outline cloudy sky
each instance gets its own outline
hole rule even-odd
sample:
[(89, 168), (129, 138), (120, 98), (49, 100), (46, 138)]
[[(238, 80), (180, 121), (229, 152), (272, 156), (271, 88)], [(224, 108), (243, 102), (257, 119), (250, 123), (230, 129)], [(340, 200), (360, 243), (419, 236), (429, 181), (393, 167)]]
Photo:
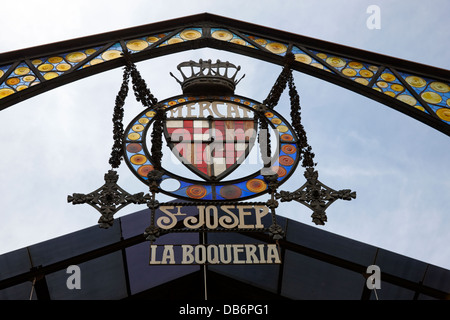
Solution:
[[(335, 189), (351, 189), (357, 191), (357, 200), (338, 201), (327, 209), (328, 223), (318, 228), (450, 269), (449, 201), (450, 197), (450, 137), (381, 104), (330, 83), (296, 72), (295, 81), (301, 97), (303, 123), (318, 163), (319, 180)], [(445, 0), (421, 1), (417, 0), (381, 1), (370, 0), (274, 1), (265, 0), (229, 1), (155, 1), (69, 1), (7, 1), (2, 4), (0, 24), (1, 30), (0, 53), (206, 12), (445, 69), (450, 69), (448, 41), (450, 37), (449, 2)], [(24, 247), (97, 224), (99, 213), (87, 205), (74, 206), (67, 203), (67, 195), (74, 193), (89, 193), (103, 184), (103, 175), (109, 168), (108, 161), (112, 143), (112, 112), (116, 94), (120, 87), (122, 69), (116, 69), (63, 86), (12, 106), (0, 112), (0, 140), (1, 146), (0, 169), (0, 254)], [(181, 61), (200, 58), (227, 60), (241, 66), (245, 76), (235, 93), (263, 101), (280, 72), (280, 67), (250, 58), (210, 49), (202, 49), (167, 56), (139, 63), (138, 68), (154, 95), (160, 100), (181, 93), (180, 87), (169, 75)], [(311, 221), (309, 209), (299, 204), (282, 204), (277, 213), (316, 227)], [(122, 163), (119, 184), (130, 193), (148, 191)], [(378, 5), (381, 10), (381, 30), (371, 30), (365, 25), (369, 15), (366, 10), (369, 5)], [(125, 124), (143, 109), (130, 94), (125, 107)], [(303, 172), (299, 170), (281, 189), (293, 191), (303, 183)], [(276, 110), (288, 117), (288, 100), (285, 94)], [(144, 208), (131, 205), (118, 213), (119, 217)]]

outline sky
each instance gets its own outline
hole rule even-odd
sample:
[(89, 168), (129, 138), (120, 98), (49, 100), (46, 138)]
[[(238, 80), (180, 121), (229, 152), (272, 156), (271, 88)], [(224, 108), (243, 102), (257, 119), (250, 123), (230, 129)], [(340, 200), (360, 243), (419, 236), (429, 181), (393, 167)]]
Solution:
[[(302, 120), (318, 164), (319, 180), (336, 190), (349, 189), (357, 192), (357, 199), (350, 201), (337, 201), (327, 209), (328, 221), (325, 226), (316, 226), (311, 220), (311, 210), (297, 203), (282, 203), (276, 213), (308, 225), (442, 267), (450, 269), (449, 201), (450, 197), (450, 137), (426, 125), (384, 105), (348, 90), (296, 71), (295, 82), (300, 95), (302, 110)], [(228, 1), (154, 1), (91, 1), (79, 0), (75, 2), (40, 0), (8, 1), (2, 4), (0, 23), (1, 30), (0, 53), (167, 20), (205, 12), (445, 69), (450, 69), (448, 41), (450, 37), (449, 2), (445, 0), (421, 1), (414, 0), (382, 1), (369, 0), (275, 1), (266, 0)], [(121, 83), (123, 71), (119, 68), (83, 79), (44, 93), (0, 111), (0, 140), (1, 146), (0, 169), (0, 254), (5, 253), (95, 225), (99, 217), (99, 213), (87, 205), (74, 205), (67, 203), (67, 196), (76, 193), (89, 193), (104, 184), (103, 176), (110, 168), (108, 162), (112, 144), (112, 114), (115, 98)], [(246, 76), (238, 85), (235, 93), (263, 101), (281, 70), (279, 66), (231, 53), (210, 49), (200, 49), (166, 56), (138, 63), (137, 67), (153, 94), (160, 100), (182, 93), (180, 87), (170, 75), (181, 61), (204, 59), (228, 61), (241, 66)], [(123, 163), (119, 169), (119, 184), (130, 193), (148, 192)], [(369, 14), (365, 11), (371, 4), (381, 8), (381, 29), (369, 29), (366, 24)], [(143, 109), (130, 93), (125, 105), (125, 125)], [(293, 177), (279, 189), (292, 191), (304, 183), (302, 170), (297, 170)], [(289, 101), (286, 92), (275, 109), (289, 119)], [(130, 205), (117, 213), (116, 218), (145, 208), (138, 205)]]

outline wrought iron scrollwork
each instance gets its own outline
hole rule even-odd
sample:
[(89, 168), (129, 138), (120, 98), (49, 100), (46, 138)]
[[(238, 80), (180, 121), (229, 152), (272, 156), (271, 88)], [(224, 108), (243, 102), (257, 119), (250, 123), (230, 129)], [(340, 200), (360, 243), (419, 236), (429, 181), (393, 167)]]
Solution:
[(356, 198), (356, 192), (346, 189), (337, 191), (325, 185), (318, 180), (318, 172), (311, 168), (307, 168), (304, 174), (306, 181), (300, 188), (293, 192), (285, 191), (281, 191), (276, 194), (276, 198), (283, 202), (291, 201), (294, 200), (304, 205), (313, 210), (312, 219), (313, 222), (318, 225), (324, 225), (327, 220), (327, 218), (325, 210), (335, 201), (339, 199), (346, 200), (351, 200)]
[(144, 195), (144, 193), (130, 194), (121, 188), (117, 183), (119, 177), (116, 171), (110, 169), (104, 176), (105, 184), (96, 190), (88, 194), (75, 193), (71, 196), (68, 196), (68, 202), (74, 204), (88, 204), (95, 208), (101, 215), (101, 216), (98, 222), (100, 227), (104, 228), (108, 228), (113, 225), (114, 218), (114, 214), (129, 204), (142, 204), (148, 202), (148, 195)]
[[(136, 66), (131, 62), (129, 54), (124, 53), (126, 64), (124, 71), (122, 85), (116, 97), (113, 118), (113, 136), (114, 142), (109, 162), (113, 168), (104, 175), (105, 184), (98, 189), (88, 194), (75, 193), (68, 197), (68, 202), (74, 204), (86, 203), (92, 206), (102, 214), (99, 220), (100, 227), (107, 228), (113, 225), (115, 213), (130, 203), (137, 204), (146, 204), (151, 212), (151, 222), (144, 232), (146, 239), (152, 242), (168, 231), (157, 227), (155, 223), (156, 210), (160, 207), (160, 203), (156, 200), (163, 174), (161, 163), (162, 159), (162, 138), (166, 116), (165, 110), (151, 93), (137, 70)], [(308, 207), (313, 211), (312, 218), (313, 222), (319, 225), (325, 224), (327, 218), (325, 210), (337, 199), (350, 200), (356, 198), (356, 192), (346, 189), (337, 191), (326, 186), (318, 180), (318, 173), (315, 169), (314, 154), (307, 141), (306, 133), (301, 121), (300, 97), (295, 86), (292, 71), (290, 67), (295, 60), (293, 54), (289, 52), (285, 59), (285, 65), (266, 99), (255, 110), (255, 121), (258, 122), (260, 131), (258, 141), (264, 166), (261, 173), (268, 187), (270, 198), (264, 203), (270, 210), (272, 218), (272, 224), (268, 227), (260, 230), (268, 233), (273, 240), (278, 241), (284, 237), (284, 229), (277, 224), (276, 213), (279, 202), (296, 201)], [(123, 106), (128, 93), (128, 87), (130, 76), (135, 96), (146, 108), (152, 107), (156, 112), (153, 123), (151, 159), (154, 169), (148, 173), (147, 178), (150, 193), (146, 194), (142, 193), (130, 194), (121, 188), (117, 183), (119, 177), (114, 169), (119, 167), (123, 156), (123, 146), (124, 132), (122, 122), (124, 113)], [(277, 105), (281, 95), (288, 85), (291, 108), (292, 126), (298, 138), (296, 142), (299, 156), (305, 169), (304, 175), (307, 181), (295, 192), (284, 191), (277, 192), (279, 185), (278, 174), (272, 171), (270, 136), (267, 131), (269, 126), (264, 114), (272, 109)], [(178, 204), (182, 206), (196, 206), (196, 202)]]

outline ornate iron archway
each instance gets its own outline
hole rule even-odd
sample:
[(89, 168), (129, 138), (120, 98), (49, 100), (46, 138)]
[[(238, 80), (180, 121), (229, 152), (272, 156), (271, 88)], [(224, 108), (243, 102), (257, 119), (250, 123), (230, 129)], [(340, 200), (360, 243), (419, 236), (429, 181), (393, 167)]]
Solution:
[(374, 100), (416, 119), (445, 134), (450, 136), (450, 71), (361, 50), (215, 15), (205, 13), (92, 36), (0, 54), (0, 110), (47, 91), (86, 77), (126, 65), (122, 53), (128, 52), (131, 60), (137, 62), (183, 51), (207, 47), (228, 51), (281, 65), (286, 54), (293, 53), (297, 59), (292, 65), (292, 69), (338, 85)]

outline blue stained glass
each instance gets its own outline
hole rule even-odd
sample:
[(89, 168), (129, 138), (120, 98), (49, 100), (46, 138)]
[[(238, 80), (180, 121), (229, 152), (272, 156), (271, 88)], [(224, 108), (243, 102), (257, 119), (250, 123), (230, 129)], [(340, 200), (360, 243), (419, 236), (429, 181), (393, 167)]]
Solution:
[(308, 54), (302, 50), (295, 46), (293, 46), (291, 51), (294, 55), (296, 61), (313, 66), (317, 68), (322, 69), (329, 71), (331, 71), (326, 67), (322, 65), (324, 64), (319, 63), (316, 59), (312, 57)]

